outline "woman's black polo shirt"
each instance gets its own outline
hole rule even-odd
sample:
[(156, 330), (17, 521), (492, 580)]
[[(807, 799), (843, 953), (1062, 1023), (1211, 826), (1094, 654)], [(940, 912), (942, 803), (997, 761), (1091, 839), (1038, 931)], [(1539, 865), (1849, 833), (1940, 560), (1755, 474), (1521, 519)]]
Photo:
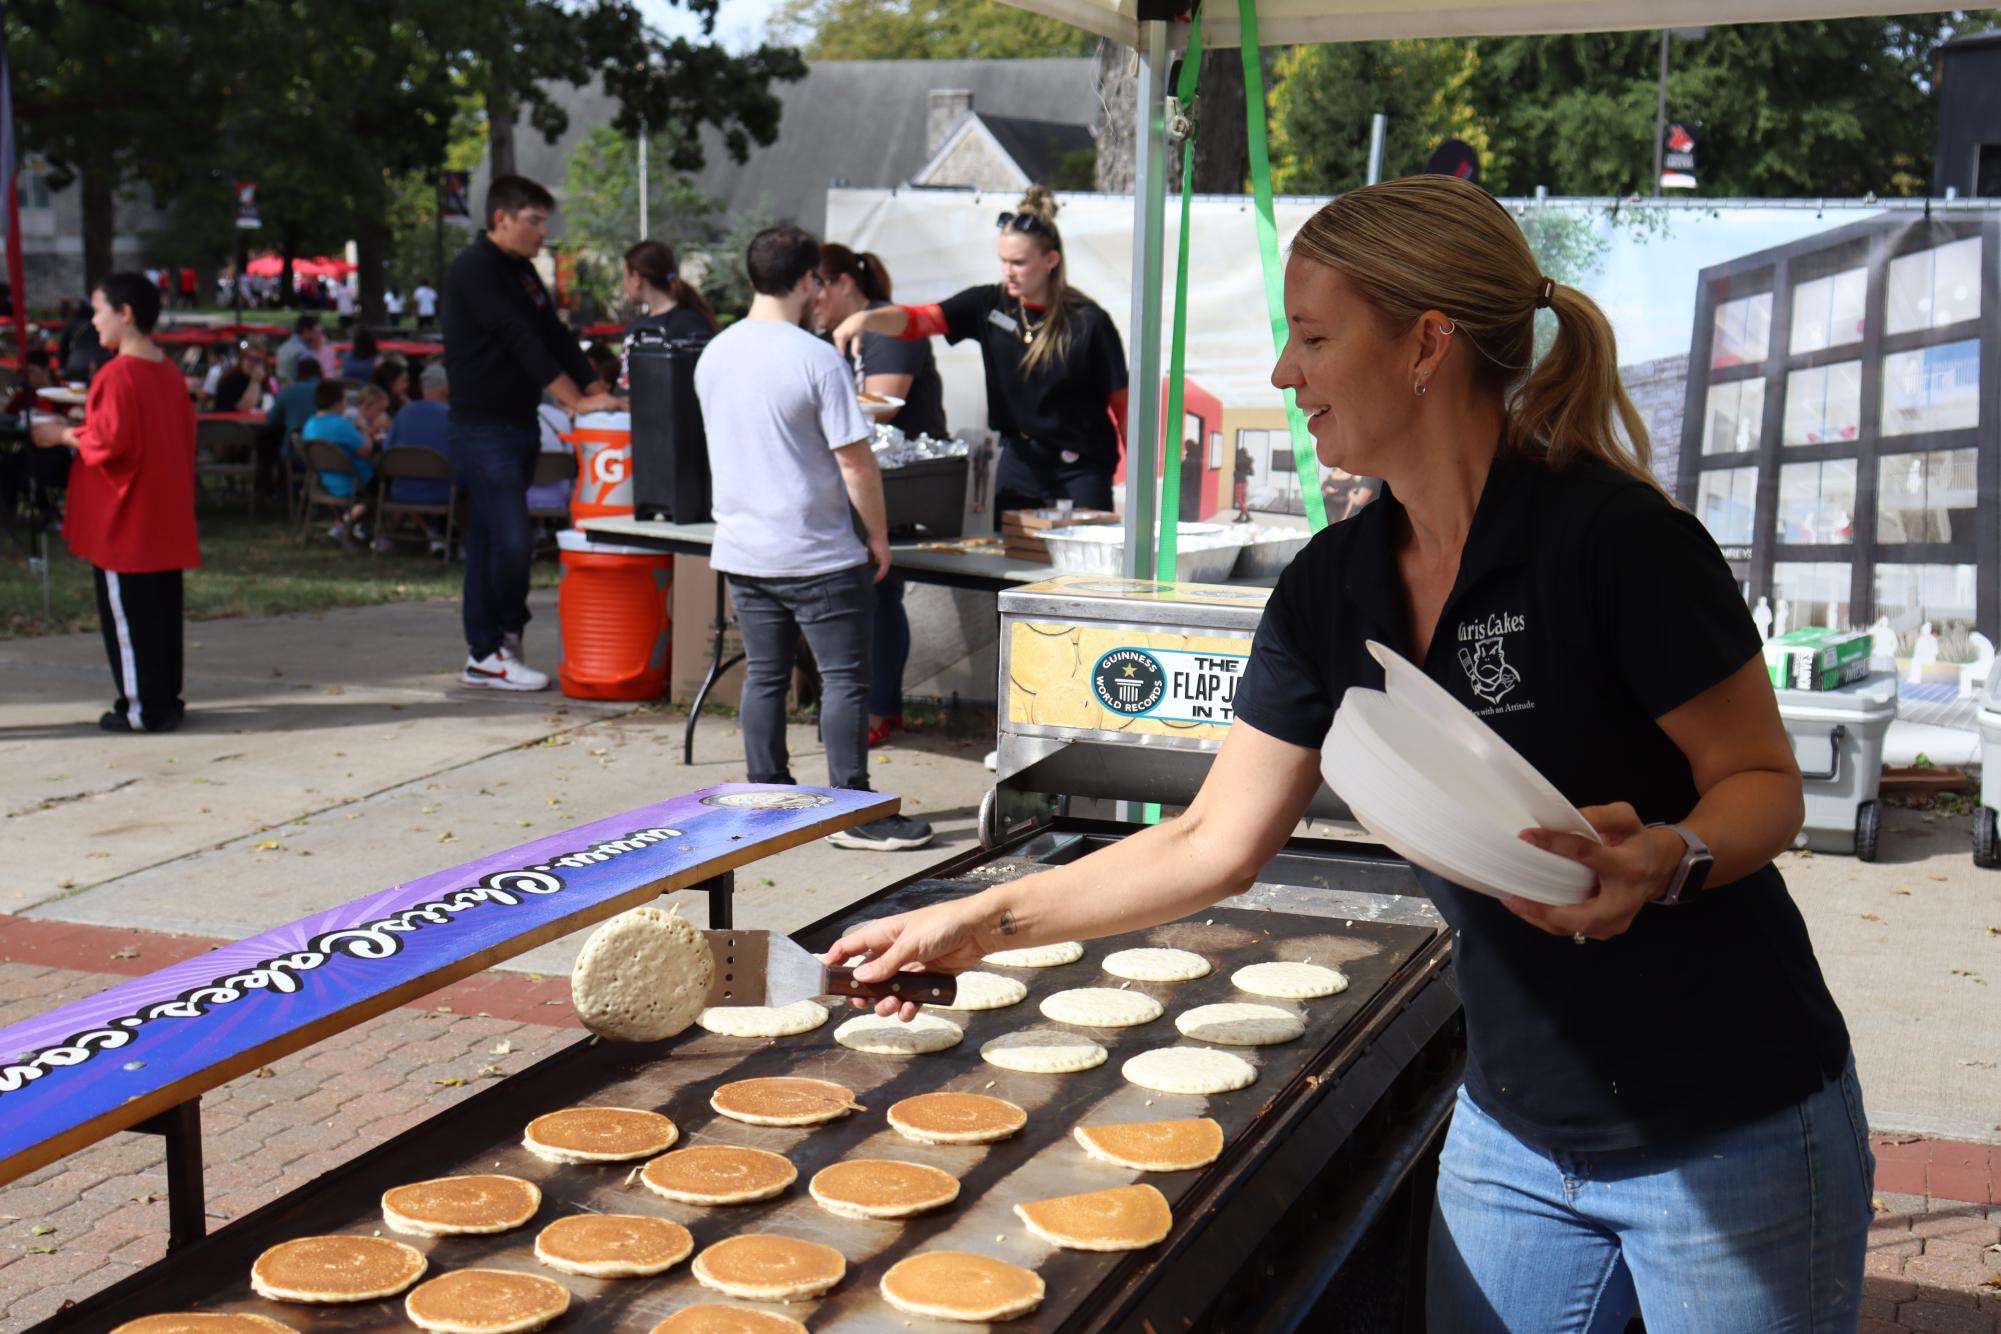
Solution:
[(1127, 386), (1127, 360), (1116, 327), (1102, 307), (1072, 291), (1067, 304), (1072, 336), (1065, 356), (1030, 373), (1025, 370), (1021, 304), (995, 284), (965, 289), (940, 303), (950, 344), (976, 338), (982, 351), (990, 428), (1026, 441), (1031, 463), (1057, 468), (1062, 450), (1079, 455), (1079, 466), (1111, 473), (1119, 462), (1119, 436), (1109, 414), (1109, 397)]
[[(1844, 1023), (1823, 981), (1803, 922), (1776, 868), (1769, 865), (1731, 885), (1712, 886), (1683, 907), (1645, 907), (1625, 935), (1581, 947), (1518, 920), (1496, 900), (1419, 873), (1451, 927), (1469, 1030), (1468, 1088), (1480, 1106), (1530, 1144), (1583, 1152), (1661, 1143), (1746, 1123), (1802, 1099), (1842, 1069), (1850, 1049)], [(1533, 461), (1505, 456), (1492, 467), (1423, 669), (1485, 720), (1577, 806), (1629, 801), (1647, 822), (1683, 820), (1698, 800), (1687, 759), (1653, 720), (1729, 677), (1761, 648), (1735, 580), (1705, 529), (1650, 486), (1595, 463), (1555, 472)], [(1387, 488), (1375, 505), (1317, 535), (1281, 577), (1260, 626), (1235, 704), (1237, 718), (1278, 739), (1317, 750), (1348, 687), (1383, 688), (1383, 673), (1364, 648), (1371, 638), (1410, 656), (1409, 617), (1393, 552), (1400, 506)]]

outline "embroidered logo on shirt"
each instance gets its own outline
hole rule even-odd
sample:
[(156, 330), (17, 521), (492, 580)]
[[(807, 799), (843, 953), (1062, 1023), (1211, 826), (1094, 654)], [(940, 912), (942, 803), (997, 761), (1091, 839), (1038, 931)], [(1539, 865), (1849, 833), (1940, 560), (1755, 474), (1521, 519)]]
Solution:
[(1525, 616), (1517, 613), (1496, 613), (1483, 619), (1460, 624), (1457, 635), (1461, 643), (1457, 657), (1470, 682), (1474, 695), (1491, 705), (1497, 705), (1521, 683), (1520, 673), (1506, 661), (1502, 637), (1525, 629)]
[(988, 311), (988, 321), (1012, 334), (1018, 332), (1018, 326), (1015, 319), (1003, 311), (996, 309)]

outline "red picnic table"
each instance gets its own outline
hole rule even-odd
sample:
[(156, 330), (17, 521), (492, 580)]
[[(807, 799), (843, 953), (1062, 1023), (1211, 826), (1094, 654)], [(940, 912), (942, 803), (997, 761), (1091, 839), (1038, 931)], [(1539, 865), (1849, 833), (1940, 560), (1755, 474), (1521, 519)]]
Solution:
[(605, 339), (622, 338), (626, 331), (626, 326), (618, 323), (600, 323), (587, 326), (581, 331), (584, 336), (596, 339)]
[[(410, 357), (426, 357), (440, 355), (444, 352), (443, 342), (397, 339), (379, 339), (377, 343), (378, 352), (394, 353)], [(351, 351), (353, 344), (349, 340), (334, 343), (335, 350), (343, 354)]]

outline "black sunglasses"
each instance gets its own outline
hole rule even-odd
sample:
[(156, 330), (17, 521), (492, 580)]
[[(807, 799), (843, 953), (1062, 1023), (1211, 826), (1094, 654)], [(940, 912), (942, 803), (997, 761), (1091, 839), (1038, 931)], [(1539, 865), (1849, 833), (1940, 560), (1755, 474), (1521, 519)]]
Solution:
[(1003, 211), (997, 217), (996, 225), (998, 230), (1012, 230), (1021, 232), (1048, 236), (1053, 235), (1053, 230), (1048, 224), (1034, 214)]

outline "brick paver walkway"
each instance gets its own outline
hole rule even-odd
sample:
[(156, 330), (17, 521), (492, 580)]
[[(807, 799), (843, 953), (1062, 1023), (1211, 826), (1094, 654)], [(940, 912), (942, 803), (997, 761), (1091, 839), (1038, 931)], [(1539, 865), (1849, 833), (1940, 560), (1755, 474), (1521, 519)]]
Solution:
[[(211, 1092), (202, 1100), (211, 1228), (248, 1213), (477, 1090), (482, 1081), (521, 1070), (579, 1037), (565, 979), (488, 973), (457, 985)], [(1871, 1233), (1862, 1334), (2001, 1334), (2001, 1147), (1897, 1136), (1877, 1136), (1879, 1217)], [(120, 1134), (0, 1189), (0, 1334), (13, 1334), (162, 1257), (167, 1223), (161, 1141), (149, 1136)], [(0, 917), (0, 1027), (210, 948), (209, 941)]]

